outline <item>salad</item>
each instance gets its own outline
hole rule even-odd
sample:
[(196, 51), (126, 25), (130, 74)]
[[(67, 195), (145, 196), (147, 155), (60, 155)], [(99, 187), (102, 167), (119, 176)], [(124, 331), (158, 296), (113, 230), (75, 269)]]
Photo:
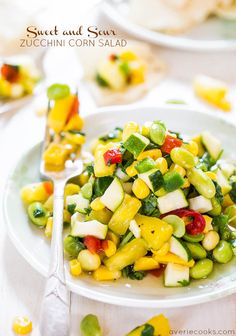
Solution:
[(36, 85), (40, 79), (39, 73), (34, 64), (23, 64), (7, 62), (0, 65), (0, 99), (11, 99), (23, 97), (23, 96), (32, 94)]
[[(224, 264), (230, 262), (236, 252), (236, 189), (236, 174), (235, 165), (222, 159), (223, 150), (220, 141), (206, 130), (192, 139), (185, 138), (179, 133), (168, 129), (162, 121), (157, 120), (140, 125), (134, 122), (128, 122), (123, 128), (117, 127), (95, 141), (92, 147), (93, 160), (86, 164), (82, 174), (68, 183), (65, 188), (64, 221), (70, 232), (64, 237), (64, 251), (69, 260), (70, 271), (73, 276), (79, 276), (84, 273), (89, 273), (96, 281), (116, 280), (122, 277), (141, 280), (148, 274), (163, 276), (164, 286), (169, 287), (187, 286), (191, 281), (206, 278), (212, 273), (215, 264)], [(40, 182), (36, 184), (25, 186), (21, 194), (31, 220), (35, 225), (45, 230), (46, 236), (50, 237), (52, 228), (53, 214), (52, 204), (53, 192), (48, 186), (48, 182)]]

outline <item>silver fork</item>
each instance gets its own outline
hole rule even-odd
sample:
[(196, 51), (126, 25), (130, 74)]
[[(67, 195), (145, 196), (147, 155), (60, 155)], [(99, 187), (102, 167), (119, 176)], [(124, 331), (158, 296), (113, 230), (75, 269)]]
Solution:
[[(63, 229), (64, 189), (66, 182), (71, 178), (82, 173), (83, 167), (82, 159), (70, 160), (66, 161), (64, 170), (59, 172), (54, 172), (46, 170), (43, 158), (41, 155), (40, 169), (40, 173), (42, 177), (52, 180), (54, 185), (53, 208), (53, 228), (51, 246), (51, 253), (49, 273), (46, 284), (44, 298), (42, 303), (39, 326), (40, 332), (42, 336), (69, 336), (70, 304), (70, 294), (67, 288), (65, 280), (64, 264), (62, 235)], [(42, 154), (45, 150), (50, 142), (50, 136), (48, 127), (46, 125), (44, 144), (43, 143)]]

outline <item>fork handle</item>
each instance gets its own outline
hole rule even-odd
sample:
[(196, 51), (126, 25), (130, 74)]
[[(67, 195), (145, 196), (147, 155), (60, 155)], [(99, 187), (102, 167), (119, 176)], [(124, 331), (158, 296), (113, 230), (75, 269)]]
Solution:
[(62, 240), (63, 224), (64, 193), (65, 182), (58, 181), (54, 181), (54, 190), (53, 213), (53, 227), (51, 247), (51, 251), (50, 270), (46, 285), (44, 297), (42, 305), (39, 325), (40, 331), (42, 336), (68, 336), (69, 334), (70, 301), (70, 295), (65, 282), (65, 278), (63, 254), (63, 244)]

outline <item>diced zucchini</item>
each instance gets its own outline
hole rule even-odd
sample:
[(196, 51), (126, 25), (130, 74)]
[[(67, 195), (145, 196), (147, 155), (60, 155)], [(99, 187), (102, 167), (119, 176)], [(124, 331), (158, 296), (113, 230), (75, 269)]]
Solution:
[(168, 192), (169, 192), (173, 191), (182, 187), (184, 183), (184, 178), (176, 171), (172, 171), (167, 173), (164, 175), (164, 189)]
[(189, 282), (189, 267), (181, 265), (169, 263), (166, 268), (164, 274), (164, 285), (167, 287), (182, 287), (183, 285), (187, 285)]
[(152, 159), (148, 157), (146, 158), (142, 159), (144, 160), (138, 161), (139, 162), (135, 165), (135, 169), (139, 172), (137, 173), (144, 173), (148, 171), (150, 171), (150, 170), (155, 168), (155, 161)]
[(182, 208), (187, 207), (188, 205), (188, 203), (182, 190), (179, 189), (160, 197), (158, 197), (158, 206), (161, 214), (167, 213), (167, 212)]
[[(108, 227), (108, 226), (103, 224), (96, 220), (94, 220), (85, 222), (75, 221), (77, 220), (73, 221), (73, 225), (72, 227), (71, 234), (72, 236), (76, 236), (82, 238), (86, 236), (91, 235), (99, 239), (105, 239), (107, 233)], [(73, 214), (72, 218), (74, 216)]]
[(132, 133), (128, 138), (123, 144), (124, 148), (134, 155), (135, 159), (136, 158), (138, 157), (140, 153), (142, 153), (145, 148), (147, 147), (150, 142), (149, 139), (138, 133)]
[(78, 194), (72, 195), (66, 197), (66, 206), (67, 208), (69, 204), (70, 205), (75, 204), (75, 211), (77, 211), (81, 213), (86, 213), (86, 210), (89, 206), (89, 200), (83, 197), (81, 193)]
[(112, 61), (105, 61), (100, 64), (98, 68), (98, 74), (101, 79), (109, 85), (109, 87), (115, 90), (119, 90), (123, 89), (126, 85), (126, 77), (124, 73), (119, 67), (116, 62)]
[(206, 131), (202, 133), (202, 141), (208, 152), (213, 159), (216, 160), (218, 159), (222, 151), (222, 149), (221, 142), (210, 133), (207, 131)]
[(189, 201), (189, 205), (190, 209), (194, 210), (201, 213), (205, 213), (212, 210), (212, 204), (211, 200), (204, 197), (205, 196), (200, 195), (200, 196), (195, 197), (188, 200)]
[(153, 192), (155, 192), (160, 189), (163, 185), (163, 177), (161, 173), (158, 169), (152, 169), (147, 172), (140, 174), (138, 174), (138, 177), (144, 181)]
[(236, 165), (225, 162), (222, 162), (220, 165), (220, 168), (223, 173), (227, 179), (231, 177), (234, 174), (235, 170), (235, 166)]
[(95, 196), (99, 197), (103, 195), (104, 194), (106, 190), (112, 182), (113, 181), (113, 177), (111, 176), (106, 176), (104, 177), (96, 178), (94, 184), (94, 192)]
[(114, 212), (119, 206), (121, 203), (124, 197), (124, 191), (120, 182), (118, 179), (119, 178), (114, 178), (113, 182), (108, 187), (103, 195), (102, 197), (101, 195), (100, 201), (109, 209)]
[(222, 169), (217, 169), (216, 176), (217, 174), (217, 182), (221, 188), (223, 195), (227, 194), (228, 193), (229, 193), (232, 188), (231, 184), (230, 184), (225, 176), (221, 170)]
[(129, 177), (125, 172), (124, 173), (120, 167), (118, 167), (115, 174), (118, 178), (124, 182), (126, 182), (130, 179), (130, 175)]
[(114, 213), (108, 225), (110, 230), (119, 235), (124, 235), (129, 227), (130, 222), (134, 217), (140, 208), (141, 206), (141, 202), (135, 197), (131, 197), (130, 195), (126, 194), (125, 194), (124, 198), (121, 204), (118, 208)]
[(178, 256), (183, 260), (187, 262), (191, 260), (192, 258), (191, 253), (187, 246), (184, 242), (177, 238), (173, 236), (170, 239), (170, 252)]

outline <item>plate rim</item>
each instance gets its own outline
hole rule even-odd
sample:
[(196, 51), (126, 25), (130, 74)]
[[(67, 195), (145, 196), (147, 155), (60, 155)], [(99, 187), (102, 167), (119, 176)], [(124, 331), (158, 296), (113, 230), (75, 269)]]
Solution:
[[(215, 289), (213, 293), (194, 295), (196, 296), (187, 296), (186, 298), (154, 299), (125, 298), (125, 295), (121, 297), (107, 293), (98, 292), (97, 290), (88, 288), (79, 283), (75, 285), (70, 279), (66, 271), (66, 280), (68, 287), (72, 292), (90, 299), (105, 303), (122, 306), (142, 308), (169, 308), (189, 306), (201, 303), (213, 301), (227, 296), (236, 292), (236, 282), (228, 282), (227, 287)], [(41, 142), (37, 142), (35, 145), (29, 146), (13, 165), (9, 173), (4, 186), (3, 191), (2, 203), (3, 217), (4, 222), (7, 226), (7, 233), (18, 252), (25, 260), (29, 264), (40, 274), (47, 278), (47, 271), (30, 253), (25, 247), (23, 243), (16, 237), (10, 223), (11, 222), (7, 212), (7, 196), (13, 179), (14, 173), (19, 164), (28, 154), (39, 146)], [(190, 111), (190, 113), (197, 113), (203, 115), (207, 115), (212, 118), (224, 121), (228, 126), (232, 126), (236, 128), (236, 124), (218, 115), (213, 115), (212, 113), (200, 111), (196, 108), (188, 107), (187, 105), (175, 106), (169, 104), (164, 106), (160, 105), (156, 106), (150, 105), (138, 105), (134, 104), (132, 105), (116, 106), (100, 108), (94, 112), (84, 117), (85, 120), (92, 119), (96, 116), (106, 115), (116, 111), (134, 111), (138, 109), (153, 108), (151, 109), (181, 110)]]
[(198, 41), (190, 38), (182, 37), (177, 37), (161, 33), (153, 30), (153, 31), (134, 23), (130, 20), (122, 16), (119, 12), (115, 10), (114, 5), (109, 0), (105, 0), (102, 6), (102, 9), (106, 16), (123, 30), (132, 35), (157, 45), (161, 45), (166, 47), (188, 51), (211, 52), (217, 51), (221, 52), (226, 51), (236, 51), (236, 40), (230, 39), (222, 39), (217, 41), (211, 40)]

